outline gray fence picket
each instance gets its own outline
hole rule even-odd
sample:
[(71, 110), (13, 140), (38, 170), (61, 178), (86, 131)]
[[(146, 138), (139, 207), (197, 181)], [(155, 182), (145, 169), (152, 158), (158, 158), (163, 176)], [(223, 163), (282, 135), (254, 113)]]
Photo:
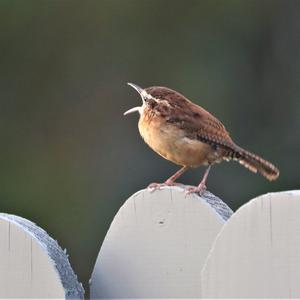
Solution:
[(78, 283), (77, 278), (70, 265), (66, 254), (52, 238), (42, 229), (33, 223), (23, 218), (12, 215), (0, 213), (0, 298), (49, 298), (72, 299), (76, 298), (83, 299), (84, 293), (82, 286)]
[(287, 192), (271, 193), (255, 198), (239, 209), (228, 221), (219, 234), (208, 257), (201, 276), (202, 298), (300, 298), (300, 191), (285, 191)]
[(200, 274), (203, 264), (215, 238), (225, 222), (233, 212), (220, 199), (207, 192), (202, 199), (194, 194), (186, 196), (183, 188), (173, 187), (167, 187), (153, 192), (146, 190), (138, 192), (129, 198), (114, 218), (100, 251), (92, 276), (90, 289), (91, 299), (106, 298), (183, 298), (200, 296)]

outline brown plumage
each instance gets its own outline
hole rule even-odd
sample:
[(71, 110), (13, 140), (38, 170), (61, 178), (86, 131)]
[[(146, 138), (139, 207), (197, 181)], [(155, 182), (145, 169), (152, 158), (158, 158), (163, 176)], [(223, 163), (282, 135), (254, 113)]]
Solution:
[[(201, 107), (195, 104), (179, 93), (166, 87), (150, 87), (143, 90), (136, 85), (129, 84), (139, 92), (143, 100), (143, 106), (129, 110), (128, 112), (140, 111), (139, 130), (146, 143), (156, 152), (167, 159), (179, 165), (183, 166), (185, 171), (189, 167), (197, 167), (201, 165), (210, 165), (223, 160), (236, 160), (253, 172), (258, 172), (269, 180), (275, 180), (279, 175), (279, 170), (269, 162), (250, 152), (243, 149), (235, 144), (230, 137), (224, 126), (217, 118)], [(175, 184), (172, 176), (166, 184)], [(199, 187), (202, 191), (205, 186), (205, 179)]]

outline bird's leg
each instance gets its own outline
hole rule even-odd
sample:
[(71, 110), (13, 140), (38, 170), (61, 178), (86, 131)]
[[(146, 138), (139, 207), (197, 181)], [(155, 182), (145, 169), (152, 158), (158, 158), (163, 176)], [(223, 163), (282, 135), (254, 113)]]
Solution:
[(166, 183), (164, 184), (168, 185), (172, 185), (174, 184), (176, 179), (180, 177), (188, 168), (187, 166), (184, 166), (164, 182)]
[(187, 166), (184, 166), (173, 175), (169, 178), (163, 183), (153, 183), (148, 186), (148, 189), (155, 190), (155, 189), (159, 189), (161, 187), (167, 186), (182, 185), (174, 181), (181, 176), (188, 168)]
[(211, 168), (211, 165), (209, 165), (205, 172), (203, 177), (200, 183), (197, 187), (188, 187), (187, 190), (187, 194), (195, 193), (199, 193), (202, 196), (206, 189), (206, 183), (209, 172)]

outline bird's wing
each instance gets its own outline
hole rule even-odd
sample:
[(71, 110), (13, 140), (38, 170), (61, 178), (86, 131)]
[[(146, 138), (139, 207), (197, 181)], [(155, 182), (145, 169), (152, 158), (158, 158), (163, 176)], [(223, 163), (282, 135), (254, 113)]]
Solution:
[[(167, 122), (184, 130), (189, 138), (198, 140), (213, 145), (222, 145), (226, 148), (230, 148), (234, 144), (224, 126), (217, 118), (201, 107), (195, 104), (179, 93), (167, 88), (160, 88), (156, 87), (145, 89), (150, 93), (160, 100), (160, 105), (157, 105), (154, 109), (158, 110), (159, 114), (163, 115)], [(155, 88), (155, 92), (151, 90)]]
[(217, 145), (226, 147), (230, 147), (234, 144), (230, 137), (223, 124), (219, 120), (204, 109), (193, 103), (189, 101), (183, 104), (180, 108), (176, 107), (172, 108), (167, 121), (184, 130), (189, 138), (196, 139), (209, 144), (213, 145)]

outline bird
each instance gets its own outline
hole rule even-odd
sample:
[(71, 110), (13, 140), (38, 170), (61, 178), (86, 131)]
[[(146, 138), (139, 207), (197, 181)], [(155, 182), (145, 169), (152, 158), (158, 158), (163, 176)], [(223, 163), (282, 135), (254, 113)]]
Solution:
[(124, 115), (136, 112), (140, 114), (138, 125), (140, 134), (145, 142), (159, 155), (181, 167), (175, 174), (162, 183), (153, 183), (149, 185), (150, 190), (166, 186), (181, 185), (175, 181), (185, 172), (191, 168), (196, 168), (203, 165), (207, 167), (203, 177), (198, 186), (189, 186), (187, 192), (203, 194), (206, 190), (206, 183), (208, 175), (212, 165), (219, 162), (233, 160), (237, 161), (251, 171), (255, 173), (259, 173), (270, 181), (276, 180), (279, 175), (279, 170), (271, 163), (265, 160), (259, 156), (238, 146), (231, 138), (225, 127), (218, 119), (205, 109), (194, 103), (178, 92), (169, 88), (161, 86), (154, 86), (142, 89), (138, 84), (129, 83), (127, 84), (137, 91), (142, 99), (142, 105), (127, 110)]

